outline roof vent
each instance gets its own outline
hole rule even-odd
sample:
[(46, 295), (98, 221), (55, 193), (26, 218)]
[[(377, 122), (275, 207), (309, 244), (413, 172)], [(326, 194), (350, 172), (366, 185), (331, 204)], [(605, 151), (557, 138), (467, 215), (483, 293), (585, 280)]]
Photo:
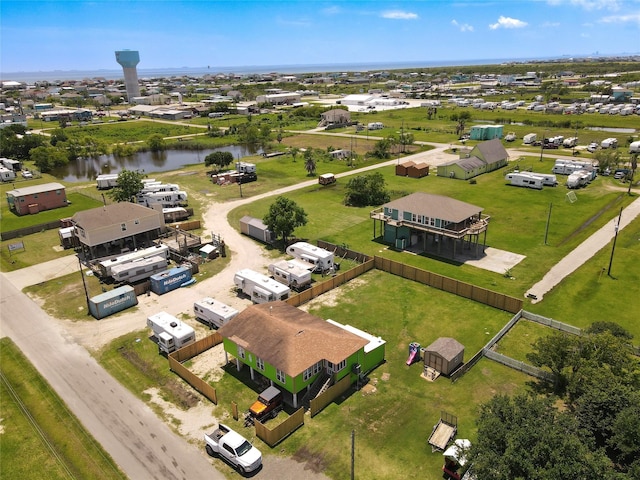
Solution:
[(171, 327), (173, 328), (177, 327), (177, 323), (174, 321), (173, 320), (170, 324)]

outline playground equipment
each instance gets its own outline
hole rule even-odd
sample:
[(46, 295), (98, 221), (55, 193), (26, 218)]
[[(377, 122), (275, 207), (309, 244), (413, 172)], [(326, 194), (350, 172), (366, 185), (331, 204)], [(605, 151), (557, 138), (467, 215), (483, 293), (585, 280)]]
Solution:
[(416, 362), (420, 360), (420, 344), (416, 342), (411, 342), (409, 345), (409, 354), (408, 358), (406, 362), (406, 365), (411, 365)]

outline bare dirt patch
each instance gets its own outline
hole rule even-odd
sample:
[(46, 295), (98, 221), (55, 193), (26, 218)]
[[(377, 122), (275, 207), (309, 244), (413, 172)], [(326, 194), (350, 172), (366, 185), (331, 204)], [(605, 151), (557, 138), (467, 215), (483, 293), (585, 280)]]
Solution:
[(332, 307), (336, 306), (340, 303), (346, 303), (343, 298), (345, 294), (355, 289), (366, 285), (366, 280), (359, 278), (351, 280), (345, 284), (331, 290), (297, 308), (307, 311), (318, 304), (322, 304), (324, 306)]
[(310, 470), (315, 473), (321, 473), (325, 470), (327, 466), (325, 461), (324, 456), (314, 453), (304, 447), (303, 447), (293, 454), (292, 459), (300, 463), (304, 463), (305, 465), (304, 470)]

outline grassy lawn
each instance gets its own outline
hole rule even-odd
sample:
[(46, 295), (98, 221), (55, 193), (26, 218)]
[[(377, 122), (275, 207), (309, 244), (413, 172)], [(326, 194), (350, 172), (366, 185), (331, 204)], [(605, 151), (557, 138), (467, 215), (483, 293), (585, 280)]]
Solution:
[(0, 340), (0, 348), (2, 381), (0, 385), (0, 409), (2, 413), (2, 423), (0, 439), (0, 462), (3, 478), (30, 479), (49, 479), (53, 480), (73, 478), (92, 479), (126, 479), (125, 475), (96, 441), (83, 427), (72, 413), (11, 340), (4, 338)]

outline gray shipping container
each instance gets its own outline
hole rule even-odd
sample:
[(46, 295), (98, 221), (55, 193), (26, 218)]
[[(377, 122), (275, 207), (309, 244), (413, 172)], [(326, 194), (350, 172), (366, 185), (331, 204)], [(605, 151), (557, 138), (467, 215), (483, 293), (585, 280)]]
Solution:
[(192, 275), (190, 267), (176, 267), (154, 275), (150, 276), (151, 287), (151, 291), (159, 295), (161, 295), (170, 291), (179, 288), (184, 283), (192, 279)]
[(112, 290), (93, 297), (89, 299), (89, 305), (90, 313), (97, 319), (101, 319), (118, 312), (138, 304), (137, 296), (134, 291), (133, 287), (127, 285)]

